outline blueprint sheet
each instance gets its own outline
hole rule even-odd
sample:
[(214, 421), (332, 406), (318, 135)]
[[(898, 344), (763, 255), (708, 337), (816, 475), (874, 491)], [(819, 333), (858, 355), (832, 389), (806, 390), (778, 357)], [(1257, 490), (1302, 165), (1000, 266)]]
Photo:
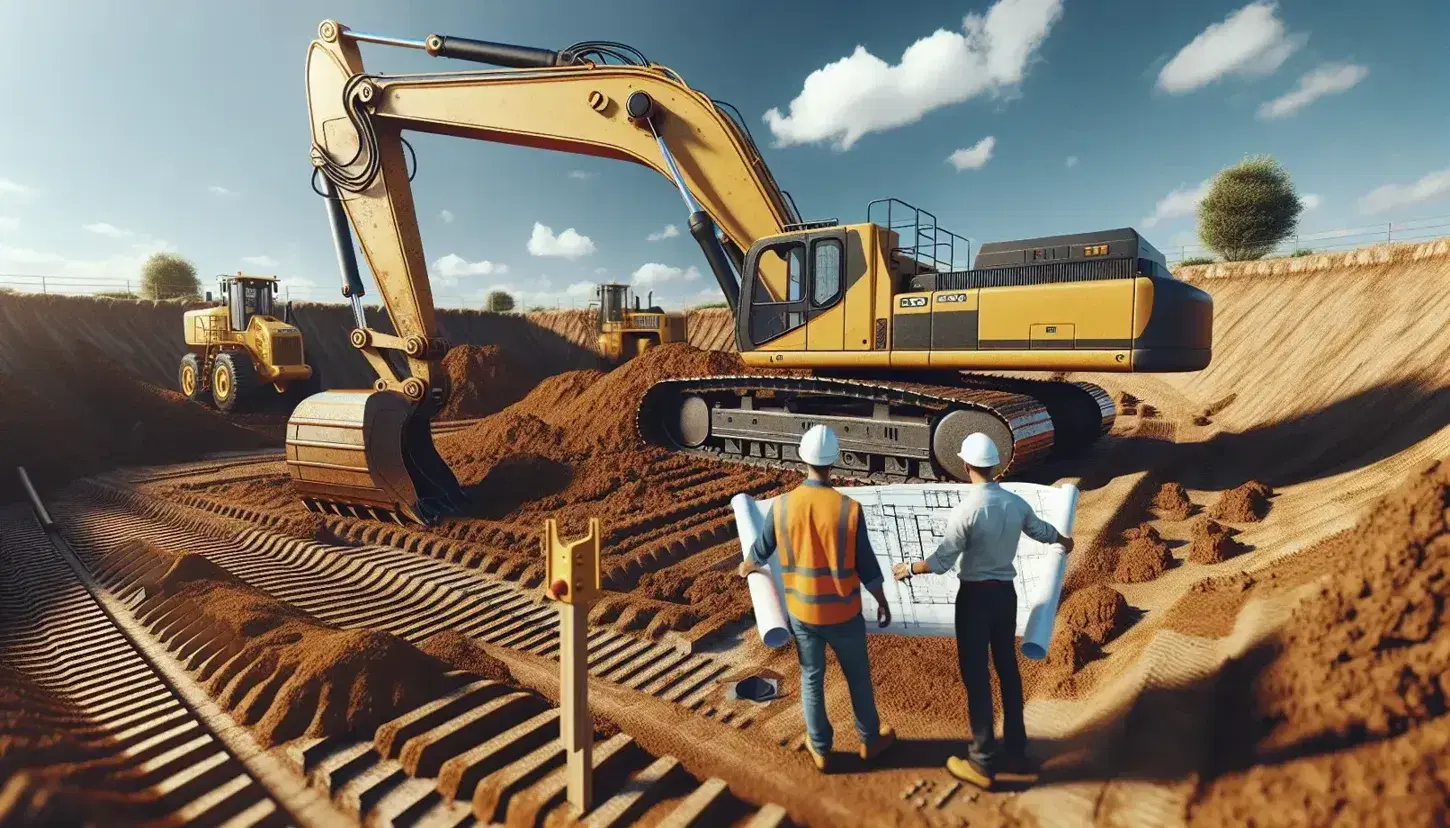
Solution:
[[(840, 487), (838, 491), (861, 503), (867, 530), (885, 578), (883, 589), (892, 612), (891, 633), (955, 637), (954, 617), (959, 565), (944, 574), (917, 575), (898, 583), (891, 575), (894, 564), (922, 559), (934, 553), (942, 538), (949, 513), (961, 500), (969, 485), (943, 483)], [(1016, 555), (1017, 634), (1023, 637), (1034, 608), (1045, 611), (1049, 632), (1056, 609), (1062, 568), (1061, 548), (1042, 544), (1022, 536)], [(1037, 514), (1064, 533), (1070, 533), (1076, 502), (1077, 489), (1007, 481), (1000, 486), (1024, 498)], [(861, 597), (869, 632), (875, 632), (876, 601), (863, 589)], [(762, 516), (768, 510), (774, 498), (755, 502)]]

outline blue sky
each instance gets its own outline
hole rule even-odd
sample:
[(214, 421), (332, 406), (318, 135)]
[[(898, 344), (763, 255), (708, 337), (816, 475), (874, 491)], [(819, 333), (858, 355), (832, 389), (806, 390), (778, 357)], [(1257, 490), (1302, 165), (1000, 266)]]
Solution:
[[(0, 6), (0, 75), (6, 78), (6, 118), (0, 132), (0, 275), (0, 285), (34, 274), (75, 292), (133, 281), (147, 252), (169, 248), (193, 260), (202, 276), (244, 270), (278, 273), (296, 297), (333, 301), (338, 280), (322, 202), (310, 191), (302, 59), (320, 21), (332, 16), (356, 30), (420, 39), (433, 32), (559, 49), (582, 39), (622, 40), (744, 113), (772, 169), (806, 216), (862, 220), (868, 200), (893, 195), (934, 211), (943, 225), (979, 242), (1134, 225), (1166, 252), (1194, 243), (1192, 208), (1202, 182), (1249, 152), (1277, 155), (1315, 206), (1300, 221), (1305, 232), (1450, 216), (1450, 111), (1439, 105), (1450, 79), (1443, 34), (1450, 29), (1450, 3), (1434, 0), (1232, 2), (1135, 0), (975, 0), (912, 3), (906, 14), (883, 14), (880, 5), (766, 2), (684, 3), (659, 0), (439, 0), (432, 2), (211, 1), (8, 0)], [(419, 163), (414, 189), (436, 296), (442, 305), (475, 305), (494, 286), (520, 291), (526, 304), (582, 303), (587, 281), (638, 279), (675, 306), (718, 298), (674, 190), (654, 172), (625, 163), (415, 134)], [(364, 61), (377, 72), (437, 71), (459, 65), (403, 50), (364, 46)], [(669, 224), (683, 232), (655, 242)]]

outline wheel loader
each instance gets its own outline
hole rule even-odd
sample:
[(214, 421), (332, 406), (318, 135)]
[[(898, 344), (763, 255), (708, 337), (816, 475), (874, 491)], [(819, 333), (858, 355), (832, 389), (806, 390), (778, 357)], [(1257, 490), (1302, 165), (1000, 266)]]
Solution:
[[(420, 40), (360, 33), (327, 19), (307, 52), (306, 77), (315, 188), (325, 199), (343, 282), (357, 325), (350, 338), (380, 377), (370, 390), (329, 391), (302, 401), (289, 421), (287, 459), (294, 485), (309, 509), (427, 524), (467, 504), (456, 478), (432, 445), (430, 420), (450, 394), (441, 359), (448, 349), (437, 324), (411, 188), (404, 129), (612, 159), (652, 168), (675, 187), (689, 215), (688, 227), (735, 318), (735, 342), (746, 371), (732, 376), (682, 377), (655, 383), (635, 409), (638, 437), (645, 443), (730, 462), (794, 467), (798, 437), (813, 424), (830, 424), (842, 438), (839, 473), (870, 480), (967, 480), (957, 448), (968, 433), (987, 432), (1002, 455), (994, 477), (1013, 476), (1052, 456), (1064, 456), (1101, 438), (1115, 421), (1115, 405), (1101, 386), (1053, 377), (1066, 372), (1193, 372), (1211, 360), (1213, 308), (1210, 295), (1173, 277), (1159, 252), (1132, 228), (984, 244), (973, 263), (969, 240), (940, 226), (933, 214), (891, 197), (869, 203), (863, 221), (807, 220), (775, 180), (737, 109), (689, 86), (677, 73), (619, 42), (589, 41), (554, 50), (434, 34)], [(487, 70), (382, 75), (364, 68), (358, 44), (367, 42), (487, 65)], [(362, 289), (351, 230), (358, 235), (396, 332), (372, 330), (361, 310)], [(387, 352), (406, 357), (405, 376)]]
[[(184, 339), (189, 351), (181, 358), (178, 373), (179, 390), (192, 402), (209, 403), (226, 412), (244, 411), (268, 384), (278, 392), (303, 396), (320, 390), (320, 375), (306, 363), (301, 331), (288, 318), (280, 319), (273, 315), (278, 282), (275, 276), (237, 274), (220, 278), (221, 305), (184, 313)], [(290, 306), (283, 316), (290, 317)]]
[[(598, 317), (598, 347), (601, 354), (612, 362), (624, 361), (643, 354), (653, 347), (686, 340), (686, 319), (681, 313), (667, 313), (661, 308), (653, 305), (651, 291), (642, 309), (638, 296), (633, 295), (629, 284), (607, 283), (596, 286), (596, 294), (599, 300)], [(633, 309), (629, 308), (632, 297)]]

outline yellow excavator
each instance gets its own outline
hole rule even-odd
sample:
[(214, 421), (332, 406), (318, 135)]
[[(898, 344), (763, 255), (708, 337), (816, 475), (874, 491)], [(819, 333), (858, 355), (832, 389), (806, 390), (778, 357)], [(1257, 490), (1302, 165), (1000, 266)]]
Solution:
[[(987, 244), (970, 266), (968, 240), (939, 227), (933, 215), (892, 198), (871, 203), (864, 222), (806, 221), (770, 173), (738, 110), (688, 86), (678, 74), (622, 44), (590, 40), (559, 51), (434, 34), (421, 41), (354, 32), (329, 19), (309, 48), (306, 72), (314, 174), (326, 199), (344, 282), (357, 322), (350, 339), (380, 376), (371, 391), (329, 391), (303, 401), (288, 424), (288, 460), (297, 490), (312, 509), (427, 523), (464, 505), (464, 493), (432, 445), (429, 419), (450, 393), (440, 361), (448, 347), (439, 335), (409, 180), (403, 129), (615, 159), (653, 168), (674, 185), (688, 210), (690, 230), (735, 316), (737, 349), (747, 367), (808, 369), (804, 372), (671, 379), (649, 388), (636, 411), (641, 439), (682, 452), (764, 465), (792, 464), (799, 435), (815, 422), (833, 425), (841, 439), (840, 472), (859, 477), (900, 481), (966, 479), (956, 448), (968, 432), (986, 431), (1000, 449), (999, 477), (1095, 441), (1110, 428), (1116, 411), (1104, 389), (1090, 383), (1015, 379), (979, 372), (1188, 372), (1206, 368), (1211, 358), (1212, 301), (1208, 294), (1171, 277), (1161, 254), (1132, 229)], [(427, 74), (381, 75), (365, 71), (358, 48), (364, 42), (419, 50), (492, 68)], [(373, 331), (361, 312), (362, 289), (348, 224), (358, 235), (396, 332)], [(384, 352), (407, 358), (403, 377)]]
[(642, 308), (637, 295), (633, 295), (633, 308), (630, 307), (631, 287), (625, 284), (607, 283), (596, 286), (596, 293), (599, 301), (598, 316), (598, 347), (601, 354), (611, 361), (621, 361), (642, 355), (652, 348), (665, 344), (686, 341), (686, 319), (682, 313), (667, 313), (661, 308), (653, 305), (651, 291)]
[(278, 281), (274, 276), (238, 274), (220, 278), (221, 305), (183, 313), (184, 339), (189, 351), (181, 358), (178, 373), (178, 388), (189, 400), (200, 403), (210, 402), (225, 413), (241, 410), (254, 400), (257, 392), (270, 383), (279, 393), (295, 391), (305, 394), (317, 391), (319, 375), (305, 361), (302, 332), (289, 319), (290, 304), (282, 319), (273, 314)]

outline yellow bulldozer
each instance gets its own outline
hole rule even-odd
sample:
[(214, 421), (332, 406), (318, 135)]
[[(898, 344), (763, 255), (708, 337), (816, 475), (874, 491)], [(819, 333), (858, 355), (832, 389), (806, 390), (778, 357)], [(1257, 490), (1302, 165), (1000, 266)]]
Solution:
[[(681, 377), (654, 383), (635, 411), (639, 439), (683, 454), (768, 466), (793, 466), (800, 435), (813, 424), (830, 424), (842, 437), (838, 473), (877, 481), (965, 480), (968, 472), (956, 452), (967, 433), (988, 433), (1002, 456), (993, 476), (1008, 476), (1097, 441), (1113, 424), (1116, 408), (1103, 387), (1056, 378), (1066, 372), (1193, 373), (1211, 362), (1213, 303), (1209, 294), (1172, 276), (1161, 253), (1131, 227), (981, 245), (973, 262), (968, 240), (939, 226), (933, 214), (889, 197), (868, 204), (864, 221), (806, 220), (776, 181), (739, 113), (623, 43), (587, 41), (556, 50), (434, 34), (421, 41), (356, 32), (328, 19), (308, 49), (306, 82), (315, 181), (326, 203), (344, 284), (356, 322), (350, 339), (379, 376), (370, 389), (328, 391), (302, 401), (288, 423), (287, 458), (295, 487), (309, 509), (428, 523), (466, 505), (466, 495), (432, 443), (430, 419), (451, 393), (441, 361), (448, 348), (436, 318), (410, 183), (405, 130), (607, 158), (652, 168), (673, 185), (689, 212), (688, 226), (735, 319), (735, 345), (746, 367), (805, 369), (791, 374)], [(486, 70), (380, 75), (362, 65), (360, 42), (415, 49), (433, 56), (486, 64)], [(351, 230), (357, 233), (396, 332), (373, 329), (362, 311), (362, 286)], [(406, 357), (404, 375), (389, 356)]]
[(301, 330), (290, 321), (290, 312), (284, 312), (284, 318), (275, 317), (274, 308), (278, 282), (275, 276), (237, 274), (220, 278), (221, 305), (184, 313), (184, 339), (189, 351), (181, 358), (178, 374), (179, 390), (190, 400), (203, 404), (210, 402), (224, 412), (240, 411), (256, 400), (257, 391), (270, 384), (281, 394), (290, 390), (302, 396), (320, 391), (320, 375), (306, 363)]
[(598, 317), (598, 347), (601, 354), (611, 361), (623, 361), (642, 355), (652, 348), (669, 343), (686, 341), (686, 320), (682, 313), (667, 313), (661, 308), (653, 305), (651, 292), (642, 308), (637, 295), (633, 295), (629, 284), (607, 283), (596, 286), (596, 294), (599, 300)]

